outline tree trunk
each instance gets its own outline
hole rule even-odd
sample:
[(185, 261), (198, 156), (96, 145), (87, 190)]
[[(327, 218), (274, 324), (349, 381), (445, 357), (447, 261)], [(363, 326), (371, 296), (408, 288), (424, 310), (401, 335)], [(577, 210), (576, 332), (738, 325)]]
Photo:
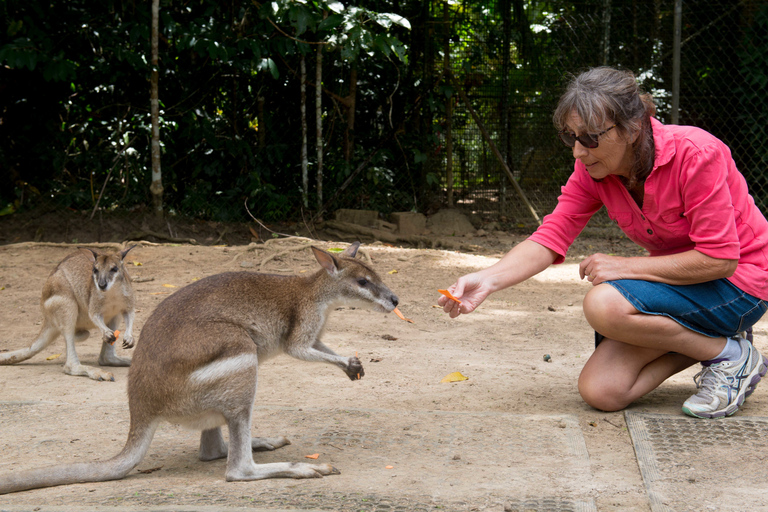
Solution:
[(316, 76), (315, 80), (316, 88), (316, 139), (317, 161), (317, 207), (318, 209), (317, 218), (318, 222), (323, 220), (323, 213), (322, 209), (323, 205), (323, 147), (322, 120), (322, 45), (318, 45), (316, 64)]
[(308, 157), (307, 136), (308, 130), (306, 108), (306, 57), (302, 54), (300, 62), (300, 78), (301, 82), (300, 87), (300, 94), (302, 138), (301, 152), (302, 184), (302, 196), (304, 208), (308, 208), (308, 192), (309, 188), (308, 169)]
[(157, 218), (163, 218), (163, 191), (161, 167), (161, 156), (159, 126), (159, 108), (158, 85), (159, 76), (158, 63), (159, 0), (152, 0), (151, 52), (151, 88), (150, 92), (151, 102), (151, 146), (152, 180), (150, 188), (153, 204), (153, 210)]
[(347, 110), (347, 126), (345, 131), (344, 146), (344, 155), (345, 161), (349, 164), (351, 161), (354, 150), (354, 137), (355, 113), (357, 78), (357, 70), (353, 67), (350, 72), (350, 78), (349, 93), (344, 104)]

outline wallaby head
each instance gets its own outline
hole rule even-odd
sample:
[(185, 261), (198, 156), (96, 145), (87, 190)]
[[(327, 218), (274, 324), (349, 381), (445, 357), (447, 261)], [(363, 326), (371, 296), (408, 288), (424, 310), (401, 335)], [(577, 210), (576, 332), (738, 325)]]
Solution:
[(370, 267), (361, 261), (355, 258), (360, 245), (358, 241), (349, 246), (337, 257), (328, 252), (312, 246), (315, 257), (327, 275), (328, 284), (326, 288), (327, 295), (325, 299), (329, 302), (341, 302), (352, 305), (358, 305), (382, 312), (390, 313), (397, 306), (399, 301), (397, 297), (383, 282), (376, 272)]
[(128, 252), (132, 250), (136, 245), (132, 245), (122, 251), (114, 253), (101, 253), (87, 247), (87, 255), (91, 261), (93, 266), (92, 271), (92, 276), (94, 284), (100, 291), (107, 291), (117, 282), (124, 279), (130, 281), (130, 278), (124, 267), (123, 261)]

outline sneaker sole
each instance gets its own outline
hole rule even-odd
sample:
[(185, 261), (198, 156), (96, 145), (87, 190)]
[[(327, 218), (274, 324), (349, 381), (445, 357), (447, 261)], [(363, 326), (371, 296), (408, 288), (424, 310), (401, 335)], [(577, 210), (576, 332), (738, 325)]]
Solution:
[(768, 358), (762, 356), (762, 361), (757, 369), (757, 373), (751, 379), (744, 394), (738, 397), (736, 401), (726, 408), (712, 413), (700, 412), (695, 412), (684, 405), (681, 410), (686, 414), (693, 417), (704, 419), (718, 419), (730, 416), (736, 413), (747, 397), (751, 395), (761, 380), (768, 372)]

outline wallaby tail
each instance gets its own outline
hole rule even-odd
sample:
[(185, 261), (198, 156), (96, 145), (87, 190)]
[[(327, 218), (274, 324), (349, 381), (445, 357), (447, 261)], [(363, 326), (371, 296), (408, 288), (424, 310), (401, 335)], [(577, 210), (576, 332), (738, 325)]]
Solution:
[(0, 353), (0, 365), (11, 365), (29, 359), (41, 351), (53, 341), (54, 341), (59, 334), (58, 329), (46, 322), (45, 322), (37, 338), (30, 347), (12, 351)]
[(0, 476), (0, 494), (4, 494), (32, 489), (79, 483), (109, 481), (123, 478), (135, 467), (140, 463), (148, 450), (157, 426), (157, 421), (138, 432), (131, 431), (125, 446), (119, 454), (109, 460), (83, 463), (67, 464), (58, 465), (45, 468), (27, 470)]

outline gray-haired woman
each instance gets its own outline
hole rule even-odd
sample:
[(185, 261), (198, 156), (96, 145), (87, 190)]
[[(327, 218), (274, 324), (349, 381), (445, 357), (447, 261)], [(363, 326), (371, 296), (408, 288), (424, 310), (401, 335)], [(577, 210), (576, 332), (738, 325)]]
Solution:
[(698, 391), (683, 404), (685, 414), (708, 419), (734, 414), (768, 370), (768, 361), (741, 334), (759, 320), (768, 307), (768, 223), (751, 198), (744, 178), (737, 169), (727, 146), (714, 136), (696, 127), (664, 125), (654, 118), (655, 108), (651, 97), (641, 92), (633, 73), (602, 66), (585, 72), (571, 80), (552, 118), (562, 141), (573, 150), (574, 169), (554, 209), (536, 232), (487, 269), (460, 277), (448, 290), (461, 299), (461, 305), (442, 297), (438, 301), (452, 318), (475, 310), (489, 294), (522, 282), (553, 264), (562, 263), (569, 247), (590, 219), (603, 206), (627, 236), (648, 251), (651, 257), (620, 257), (597, 253), (585, 258), (579, 265), (580, 276), (593, 283), (583, 302), (585, 317), (596, 332), (596, 347), (579, 376), (579, 390), (585, 402), (598, 409), (616, 412), (660, 385), (665, 379), (701, 361), (702, 369), (694, 378)]

